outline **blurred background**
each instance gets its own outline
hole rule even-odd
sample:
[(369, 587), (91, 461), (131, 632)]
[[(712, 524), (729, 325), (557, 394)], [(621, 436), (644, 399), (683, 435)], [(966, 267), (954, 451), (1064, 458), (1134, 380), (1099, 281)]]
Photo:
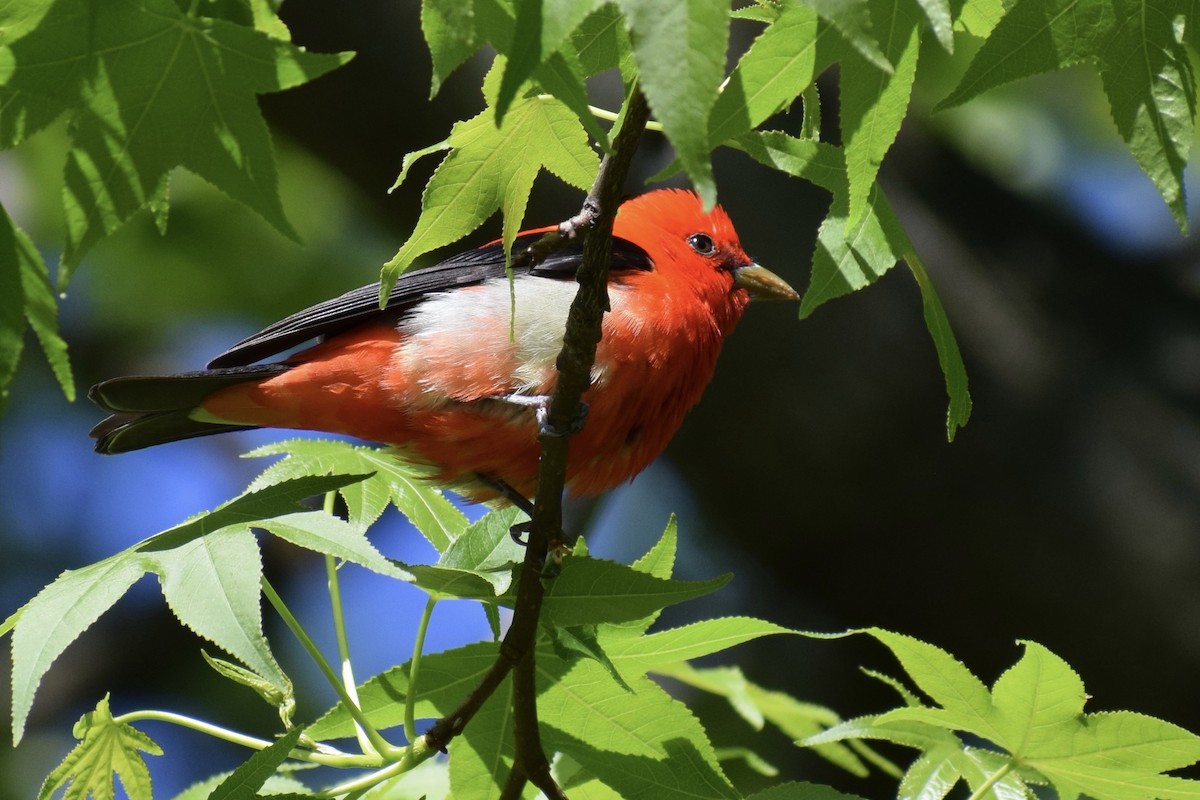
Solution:
[[(1117, 138), (1095, 73), (1080, 68), (1011, 85), (950, 112), (929, 115), (971, 53), (964, 46), (950, 59), (934, 45), (924, 53), (913, 111), (880, 176), (945, 302), (969, 371), (974, 415), (952, 444), (944, 436), (946, 397), (915, 284), (902, 266), (863, 292), (834, 301), (803, 322), (785, 305), (754, 307), (728, 343), (713, 384), (663, 458), (630, 485), (592, 504), (573, 506), (574, 523), (601, 555), (629, 561), (656, 540), (672, 511), (680, 518), (681, 577), (736, 573), (729, 589), (670, 613), (668, 624), (712, 614), (754, 614), (794, 628), (828, 631), (875, 624), (947, 647), (989, 684), (1020, 655), (1020, 638), (1044, 643), (1080, 671), (1091, 696), (1089, 710), (1132, 708), (1200, 731), (1200, 251), (1178, 232), (1160, 198)], [(79, 388), (118, 374), (195, 369), (235, 340), (296, 309), (372, 281), (412, 228), (430, 163), (421, 163), (401, 190), (388, 194), (404, 154), (443, 139), (454, 121), (477, 113), (483, 60), (469, 62), (429, 101), (429, 57), (420, 35), (417, 2), (361, 0), (347, 10), (313, 0), (288, 0), (282, 12), (297, 42), (317, 51), (355, 50), (355, 61), (308, 86), (262, 99), (280, 159), (284, 208), (306, 241), (301, 248), (191, 175), (175, 173), (168, 233), (141, 216), (90, 253), (60, 308)], [(285, 436), (263, 432), (188, 442), (111, 459), (94, 455), (86, 432), (102, 415), (85, 401), (67, 405), (31, 349), (0, 427), (1, 616), (9, 614), (61, 571), (93, 562), (239, 493), (264, 464), (237, 458), (247, 448)], [(214, 676), (147, 578), (59, 660), (40, 689), (29, 734), (19, 748), (0, 748), (0, 798), (28, 798), (72, 744), (70, 724), (108, 691), (115, 711), (164, 707), (266, 735), (275, 714)], [(734, 152), (715, 157), (721, 197), (751, 254), (798, 287), (806, 285), (815, 234), (829, 199), (820, 190), (766, 171)], [(857, 670), (859, 664), (898, 673), (886, 652), (870, 642), (773, 639), (722, 656), (756, 682), (852, 715), (886, 708), (895, 697)], [(351, 642), (364, 678), (408, 657), (422, 596), (413, 589), (346, 570)], [(54, 264), (61, 239), (59, 184), (65, 124), (0, 157), (0, 196)], [(858, 780), (827, 767), (774, 732), (758, 734), (715, 702), (696, 700), (718, 747), (752, 742), (788, 777), (832, 781), (845, 791), (885, 797), (892, 782)], [(244, 753), (160, 724), (144, 726), (169, 752), (150, 761), (159, 798), (243, 759)], [(315, 556), (267, 543), (268, 572), (330, 648), (333, 637), (321, 599), (322, 565)], [(435, 614), (429, 649), (444, 649), (489, 635), (482, 613), (467, 604), (443, 603)], [(578, 206), (578, 193), (543, 175), (530, 205), (529, 224), (556, 222)], [(308, 720), (333, 699), (282, 630), (270, 630), (292, 676), (318, 698), (299, 710)], [(385, 554), (411, 561), (433, 556), (400, 519), (388, 518), (375, 536)], [(648, 134), (635, 168), (641, 181), (672, 158), (662, 138)], [(836, 142), (836, 75), (821, 79), (825, 139)], [(730, 775), (749, 791), (757, 777), (735, 764)], [(614, 109), (620, 100), (599, 84), (595, 101)], [(463, 247), (498, 236), (496, 219)], [(783, 116), (774, 125), (796, 130), (798, 116)], [(743, 48), (754, 28), (737, 22)]]

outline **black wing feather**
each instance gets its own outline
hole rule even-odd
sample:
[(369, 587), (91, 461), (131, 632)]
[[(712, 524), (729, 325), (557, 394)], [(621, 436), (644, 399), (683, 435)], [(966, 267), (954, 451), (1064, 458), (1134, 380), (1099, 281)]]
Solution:
[[(402, 274), (391, 291), (385, 309), (379, 307), (379, 282), (365, 286), (296, 313), (269, 326), (232, 347), (208, 362), (209, 369), (247, 366), (319, 336), (331, 336), (371, 320), (395, 319), (430, 293), (477, 284), (505, 274), (503, 247), (499, 242), (456, 255), (431, 267)], [(582, 242), (572, 242), (549, 256), (529, 272), (534, 275), (557, 279), (574, 279), (582, 256)], [(627, 240), (614, 237), (609, 271), (648, 270), (653, 268), (652, 260), (643, 249)], [(518, 253), (543, 235), (539, 233), (518, 235), (513, 248)]]

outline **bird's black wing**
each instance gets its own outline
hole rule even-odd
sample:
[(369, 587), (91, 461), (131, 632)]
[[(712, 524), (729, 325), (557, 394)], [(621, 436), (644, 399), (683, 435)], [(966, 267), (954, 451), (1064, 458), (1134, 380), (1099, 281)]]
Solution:
[[(245, 366), (273, 356), (316, 337), (331, 336), (371, 320), (396, 319), (428, 294), (476, 284), (505, 274), (505, 259), (502, 245), (498, 242), (456, 255), (431, 267), (402, 274), (390, 292), (386, 308), (379, 308), (379, 283), (365, 286), (298, 312), (263, 329), (211, 360), (207, 366), (211, 369)], [(582, 242), (575, 241), (554, 252), (529, 272), (538, 276), (561, 279), (573, 279), (582, 258)], [(649, 256), (640, 246), (614, 236), (609, 271), (649, 270), (654, 266)], [(541, 237), (541, 232), (518, 235), (512, 251), (517, 254)]]

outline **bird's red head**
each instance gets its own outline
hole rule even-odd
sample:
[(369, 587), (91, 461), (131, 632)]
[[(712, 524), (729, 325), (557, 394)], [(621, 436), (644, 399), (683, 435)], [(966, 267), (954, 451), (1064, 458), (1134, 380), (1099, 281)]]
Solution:
[(736, 322), (751, 299), (798, 299), (796, 292), (780, 278), (756, 264), (745, 252), (728, 214), (719, 205), (706, 212), (700, 199), (694, 192), (672, 189), (650, 192), (630, 199), (621, 206), (614, 224), (614, 235), (634, 242), (646, 249), (654, 263), (653, 277), (646, 276), (648, 281), (658, 281), (673, 293), (684, 287), (690, 288), (714, 314), (724, 333)]

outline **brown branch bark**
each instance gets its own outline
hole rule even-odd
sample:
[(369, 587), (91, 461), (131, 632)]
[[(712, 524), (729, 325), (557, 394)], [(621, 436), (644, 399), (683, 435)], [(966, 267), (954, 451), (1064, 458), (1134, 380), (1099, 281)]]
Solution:
[(581, 396), (588, 388), (604, 312), (608, 310), (607, 279), (613, 223), (636, 148), (650, 112), (641, 91), (635, 88), (628, 101), (623, 122), (613, 142), (612, 151), (602, 159), (598, 174), (579, 214), (559, 225), (560, 242), (572, 237), (578, 229), (589, 229), (577, 278), (580, 285), (569, 312), (563, 347), (557, 359), (558, 381), (547, 413), (547, 428), (540, 437), (542, 451), (538, 485), (512, 621), (502, 643), (500, 655), (480, 683), (454, 712), (437, 722), (425, 735), (432, 748), (442, 749), (459, 733), (512, 669), (516, 762), (506, 784), (504, 796), (518, 797), (526, 782), (533, 782), (548, 798), (567, 798), (551, 776), (539, 734), (534, 648), (544, 593), (543, 574), (548, 554), (563, 547), (562, 506), (570, 431), (581, 410)]

